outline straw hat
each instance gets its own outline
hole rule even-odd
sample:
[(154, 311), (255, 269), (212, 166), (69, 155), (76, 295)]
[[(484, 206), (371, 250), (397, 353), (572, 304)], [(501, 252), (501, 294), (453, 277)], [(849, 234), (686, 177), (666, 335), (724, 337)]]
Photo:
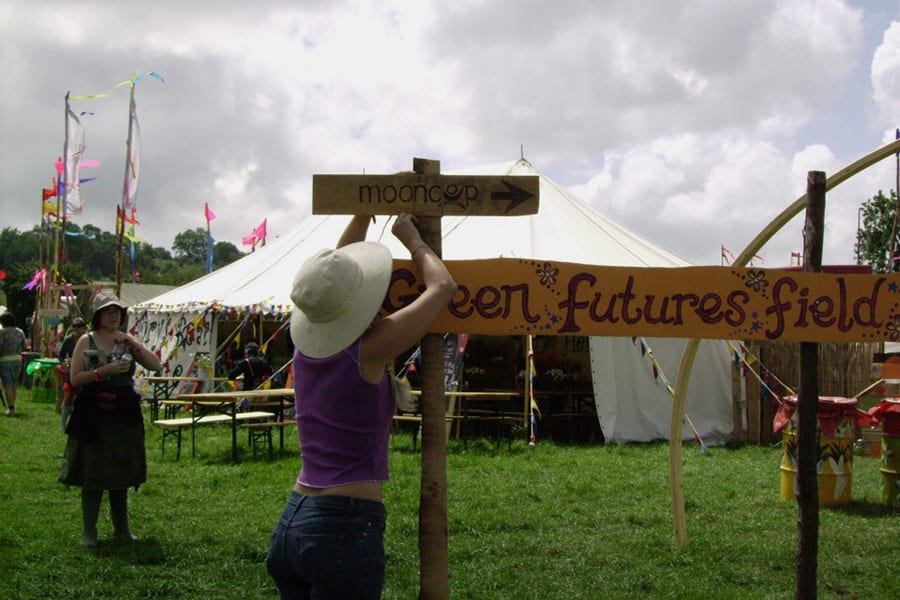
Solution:
[(295, 276), (291, 298), (296, 307), (291, 316), (291, 337), (296, 348), (303, 354), (312, 358), (322, 358), (333, 355), (349, 345), (365, 332), (377, 314), (387, 292), (392, 271), (392, 260), (390, 249), (377, 242), (359, 242), (335, 249), (320, 250), (302, 265)]

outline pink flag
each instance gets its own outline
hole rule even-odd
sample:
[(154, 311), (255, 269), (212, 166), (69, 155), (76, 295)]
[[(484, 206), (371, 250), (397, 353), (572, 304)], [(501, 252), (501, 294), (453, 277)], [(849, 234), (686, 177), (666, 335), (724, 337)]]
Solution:
[(267, 234), (267, 219), (264, 219), (262, 223), (258, 227), (254, 229), (250, 235), (242, 238), (242, 245), (248, 245), (255, 246), (256, 243), (262, 241), (264, 244)]
[(265, 240), (267, 233), (267, 219), (264, 219), (262, 223), (254, 230), (253, 235), (259, 240)]
[(205, 203), (205, 207), (204, 209), (205, 213), (205, 217), (208, 222), (216, 218), (216, 216), (214, 212), (208, 207), (208, 203)]

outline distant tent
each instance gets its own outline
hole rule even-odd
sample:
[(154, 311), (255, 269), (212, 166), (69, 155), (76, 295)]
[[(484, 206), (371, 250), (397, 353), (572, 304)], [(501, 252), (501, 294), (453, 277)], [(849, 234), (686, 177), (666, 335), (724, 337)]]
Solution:
[[(497, 257), (528, 258), (612, 266), (679, 267), (691, 264), (599, 213), (591, 206), (551, 180), (540, 175), (540, 213), (525, 217), (443, 217), (443, 258), (457, 260)], [(151, 321), (154, 315), (178, 315), (184, 323), (198, 315), (258, 313), (288, 319), (292, 306), (289, 296), (294, 273), (303, 260), (322, 247), (333, 247), (349, 218), (341, 215), (310, 215), (290, 231), (238, 261), (135, 307), (136, 317)], [(605, 440), (612, 442), (643, 441), (668, 438), (672, 398), (644, 354), (639, 339), (591, 337), (590, 342), (592, 377), (597, 410)], [(732, 406), (729, 350), (723, 341), (702, 342), (687, 395), (687, 412), (706, 442), (722, 441), (732, 430)], [(673, 386), (685, 340), (656, 338), (645, 341)], [(380, 219), (370, 230), (369, 238), (384, 242), (398, 259), (409, 255), (389, 233), (389, 219)], [(494, 174), (533, 175), (541, 174), (524, 158)], [(684, 439), (693, 437), (685, 426)], [(216, 318), (210, 318), (207, 324), (214, 328)]]

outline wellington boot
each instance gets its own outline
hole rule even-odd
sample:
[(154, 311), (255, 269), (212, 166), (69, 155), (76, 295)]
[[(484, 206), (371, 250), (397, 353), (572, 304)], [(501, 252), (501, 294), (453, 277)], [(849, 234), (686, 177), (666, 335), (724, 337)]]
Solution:
[(86, 548), (96, 548), (98, 536), (97, 533), (97, 523), (103, 491), (101, 490), (87, 490), (83, 488), (81, 497), (82, 501), (83, 532), (82, 545)]
[(129, 525), (127, 499), (127, 490), (109, 490), (109, 497), (112, 521), (114, 528), (114, 536), (116, 541), (120, 543), (131, 543), (139, 539), (130, 532)]

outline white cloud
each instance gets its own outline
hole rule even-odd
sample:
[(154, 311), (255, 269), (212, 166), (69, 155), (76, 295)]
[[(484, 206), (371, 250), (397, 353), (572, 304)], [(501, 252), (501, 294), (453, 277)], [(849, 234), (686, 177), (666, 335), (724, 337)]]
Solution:
[(873, 88), (873, 98), (882, 113), (889, 118), (897, 119), (898, 114), (900, 114), (900, 23), (894, 21), (884, 33), (883, 41), (874, 54), (871, 67), (871, 77)]
[[(136, 72), (155, 69), (166, 77), (165, 85), (151, 80), (138, 86), (137, 99), (143, 129), (140, 236), (164, 246), (181, 230), (204, 225), (201, 205), (207, 201), (216, 213), (214, 237), (236, 243), (266, 216), (275, 236), (309, 211), (312, 172), (390, 172), (410, 167), (412, 156), (436, 158), (453, 170), (518, 158), (520, 145), (535, 166), (629, 227), (698, 263), (718, 262), (720, 243), (736, 252), (802, 191), (806, 168), (837, 169), (855, 158), (838, 136), (823, 145), (822, 124), (859, 121), (874, 96), (879, 112), (864, 119), (879, 134), (896, 126), (900, 32), (890, 21), (898, 9), (864, 15), (861, 1), (826, 0), (634, 1), (565, 0), (557, 3), (515, 0), (453, 2), (386, 0), (247, 3), (229, 0), (209, 4), (178, 1), (100, 3), (49, 0), (0, 6), (0, 70), (6, 86), (0, 113), (0, 211), (11, 225), (29, 230), (36, 216), (13, 217), (17, 203), (48, 183), (61, 146), (63, 94), (102, 92)], [(111, 231), (114, 205), (120, 194), (127, 93), (118, 90), (90, 105), (96, 114), (88, 125), (88, 154), (103, 161), (97, 181), (84, 186), (88, 202), (83, 221)], [(829, 226), (834, 253), (849, 257), (846, 222), (855, 225), (855, 204), (892, 182), (868, 174), (834, 195), (854, 213)], [(848, 94), (860, 66), (870, 63), (866, 18), (885, 36), (871, 63), (871, 88)], [(799, 244), (793, 232), (771, 240), (772, 263)], [(855, 130), (854, 148), (876, 145)]]

